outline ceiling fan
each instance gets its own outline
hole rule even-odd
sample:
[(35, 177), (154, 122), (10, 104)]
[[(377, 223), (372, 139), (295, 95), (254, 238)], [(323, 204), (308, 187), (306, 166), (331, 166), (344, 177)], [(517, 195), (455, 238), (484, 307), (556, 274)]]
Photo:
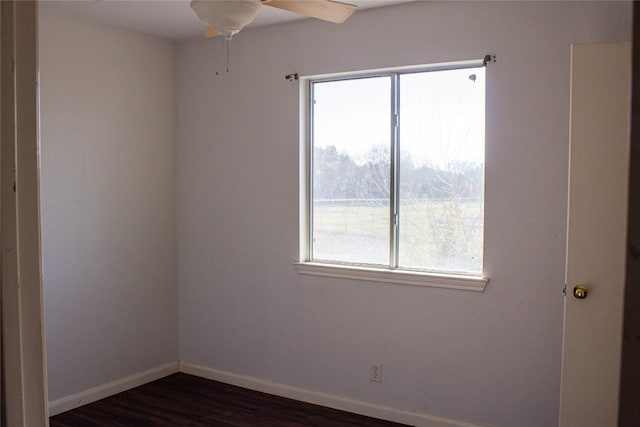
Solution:
[(264, 5), (335, 23), (342, 23), (351, 16), (356, 9), (356, 6), (331, 0), (192, 0), (190, 5), (200, 20), (209, 26), (206, 31), (206, 37), (214, 37), (220, 35), (229, 40), (245, 26), (254, 20), (260, 8)]

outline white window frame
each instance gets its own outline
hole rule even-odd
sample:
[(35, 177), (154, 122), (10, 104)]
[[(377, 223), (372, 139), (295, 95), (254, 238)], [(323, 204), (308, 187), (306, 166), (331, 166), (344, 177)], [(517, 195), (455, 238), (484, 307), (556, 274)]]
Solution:
[[(389, 283), (475, 291), (480, 292), (484, 291), (490, 279), (483, 274), (461, 274), (434, 272), (397, 267), (373, 266), (364, 264), (331, 262), (315, 262), (311, 260), (311, 250), (312, 232), (311, 228), (312, 142), (312, 109), (311, 102), (312, 84), (318, 82), (396, 75), (400, 74), (469, 68), (484, 66), (492, 57), (488, 55), (482, 59), (408, 67), (402, 67), (327, 75), (305, 76), (300, 77), (300, 163), (299, 226), (299, 259), (293, 263), (298, 273), (308, 275)], [(389, 239), (397, 239), (396, 228), (391, 227)], [(396, 187), (397, 179), (392, 177), (392, 187)], [(398, 192), (396, 188), (394, 192), (396, 198)]]

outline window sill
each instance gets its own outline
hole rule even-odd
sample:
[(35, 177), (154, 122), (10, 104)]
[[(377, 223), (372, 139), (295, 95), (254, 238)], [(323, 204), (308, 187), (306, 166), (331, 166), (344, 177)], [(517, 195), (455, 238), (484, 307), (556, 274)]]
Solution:
[(339, 265), (308, 262), (293, 262), (298, 274), (371, 281), (418, 286), (454, 289), (480, 292), (484, 291), (489, 279), (485, 277), (432, 273), (404, 270), (394, 270), (346, 265)]

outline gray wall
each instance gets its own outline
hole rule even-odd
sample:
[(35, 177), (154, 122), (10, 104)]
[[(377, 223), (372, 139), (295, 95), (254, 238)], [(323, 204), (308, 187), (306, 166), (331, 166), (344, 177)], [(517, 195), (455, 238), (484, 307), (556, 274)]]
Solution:
[(49, 398), (53, 400), (169, 362), (177, 360), (175, 190), (175, 49), (173, 43), (131, 31), (108, 26), (40, 7), (41, 157), (42, 236), (46, 335), (49, 387)]
[[(570, 43), (631, 40), (631, 3), (553, 2), (446, 2), (419, 2), (388, 8), (358, 12), (346, 25), (336, 26), (311, 20), (243, 31), (231, 42), (231, 72), (226, 74), (221, 40), (190, 39), (178, 45), (178, 212), (179, 343), (181, 360), (299, 387), (368, 401), (382, 405), (496, 426), (548, 426), (557, 424), (560, 379), (568, 159)], [(306, 75), (480, 58), (486, 53), (496, 53), (499, 62), (489, 65), (487, 77), (486, 221), (485, 270), (491, 281), (485, 293), (480, 293), (302, 276), (291, 266), (298, 254), (298, 124), (299, 86), (284, 80), (285, 73)], [(368, 375), (369, 362), (383, 362), (383, 383), (370, 383)]]

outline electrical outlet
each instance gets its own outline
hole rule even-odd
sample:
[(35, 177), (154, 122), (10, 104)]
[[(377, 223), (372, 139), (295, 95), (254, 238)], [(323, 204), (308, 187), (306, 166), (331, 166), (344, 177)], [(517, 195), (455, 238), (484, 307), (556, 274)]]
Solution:
[(370, 381), (375, 382), (382, 382), (382, 374), (381, 370), (382, 364), (380, 363), (371, 363), (370, 366)]

